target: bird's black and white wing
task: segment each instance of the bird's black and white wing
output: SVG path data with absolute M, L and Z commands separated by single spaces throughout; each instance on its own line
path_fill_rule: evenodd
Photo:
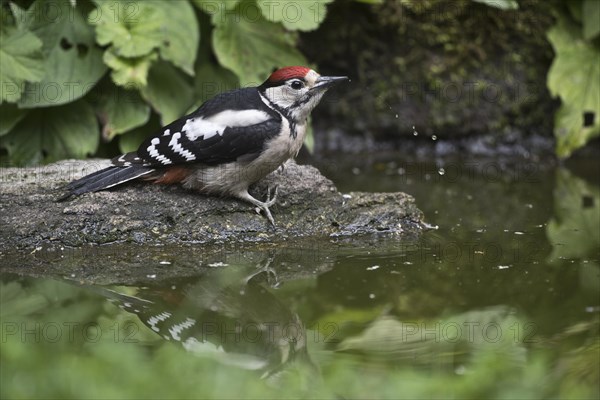
M 251 160 L 260 154 L 266 142 L 278 135 L 281 128 L 281 116 L 266 105 L 261 99 L 257 89 L 249 88 L 238 91 L 224 93 L 206 102 L 196 111 L 164 127 L 159 134 L 144 141 L 136 152 L 127 154 L 113 160 L 114 165 L 124 166 L 136 164 L 152 167 L 198 163 L 213 165 L 243 160 Z

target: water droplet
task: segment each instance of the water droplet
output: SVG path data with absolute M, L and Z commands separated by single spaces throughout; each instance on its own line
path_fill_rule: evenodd
M 169 265 L 172 263 L 168 261 L 160 261 L 159 264 L 164 265 Z
M 378 265 L 374 265 L 370 267 L 367 267 L 366 270 L 368 271 L 375 270 L 380 268 L 380 266 Z
M 498 265 L 498 269 L 502 270 L 503 269 L 507 269 L 511 266 L 507 265 Z
M 395 114 L 395 118 L 398 119 L 399 117 L 399 115 L 397 114 Z
M 515 231 L 514 234 L 517 235 L 524 235 L 524 232 L 519 231 Z
M 369 298 L 372 299 L 374 299 L 376 297 L 375 294 L 371 293 L 370 295 L 369 293 Z
M 445 173 L 445 169 L 443 168 L 439 168 L 438 170 L 438 174 L 440 175 L 444 175 Z
M 155 279 L 156 278 L 156 274 L 147 274 L 146 277 L 151 279 Z
M 431 138 L 434 142 L 435 141 L 437 140 L 437 136 L 436 135 L 432 135 Z
M 354 167 L 353 169 L 352 167 L 352 172 L 355 176 L 356 175 L 360 174 L 361 171 L 360 170 L 358 167 Z

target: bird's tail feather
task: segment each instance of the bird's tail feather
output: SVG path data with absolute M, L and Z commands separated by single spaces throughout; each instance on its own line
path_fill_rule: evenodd
M 154 172 L 154 169 L 138 165 L 134 165 L 127 167 L 122 167 L 112 166 L 93 173 L 83 177 L 70 183 L 65 187 L 66 193 L 56 201 L 62 201 L 72 196 L 77 196 L 89 192 L 93 192 L 103 190 Z

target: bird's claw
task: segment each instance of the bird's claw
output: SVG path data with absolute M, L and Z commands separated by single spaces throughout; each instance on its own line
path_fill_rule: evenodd
M 268 188 L 267 193 L 267 198 L 265 204 L 268 208 L 269 207 L 275 204 L 277 198 L 278 190 L 278 186 L 275 186 L 273 192 L 273 196 L 271 199 L 271 188 Z

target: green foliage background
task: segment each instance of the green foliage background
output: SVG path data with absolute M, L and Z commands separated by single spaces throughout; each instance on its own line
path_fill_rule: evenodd
M 81 158 L 98 153 L 100 141 L 117 143 L 121 152 L 134 150 L 142 138 L 197 107 L 208 98 L 227 89 L 259 83 L 277 66 L 309 63 L 296 47 L 299 32 L 314 30 L 325 20 L 329 0 L 272 2 L 264 0 L 181 0 L 168 2 L 156 0 L 137 1 L 123 0 L 64 0 L 6 1 L 1 2 L 0 59 L 0 149 L 5 149 L 12 164 L 23 165 L 54 161 L 65 158 Z M 557 54 L 548 76 L 548 85 L 552 93 L 563 101 L 554 121 L 558 156 L 565 157 L 600 133 L 600 25 L 600 2 L 593 0 L 577 0 L 556 5 L 557 23 L 547 34 Z M 513 0 L 478 1 L 502 9 L 517 9 L 519 4 Z M 378 0 L 361 0 L 377 7 Z

